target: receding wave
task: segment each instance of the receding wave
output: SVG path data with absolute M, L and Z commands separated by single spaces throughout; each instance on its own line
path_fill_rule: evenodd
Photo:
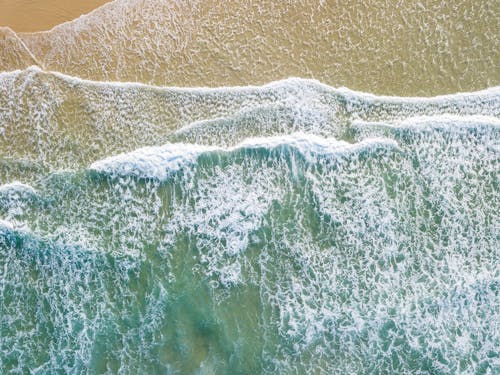
M 95 80 L 138 81 L 160 85 L 197 86 L 229 86 L 262 83 L 291 76 L 315 78 L 334 86 L 344 85 L 364 91 L 402 95 L 423 95 L 475 90 L 499 84 L 498 66 L 499 54 L 498 42 L 494 30 L 498 28 L 497 6 L 494 0 L 446 2 L 435 0 L 420 2 L 408 0 L 382 2 L 373 0 L 352 2 L 307 0 L 291 2 L 233 0 L 230 4 L 225 2 L 142 0 L 115 0 L 76 20 L 58 26 L 48 32 L 16 34 L 15 41 L 0 38 L 0 70 L 23 68 L 35 63 L 41 67 Z

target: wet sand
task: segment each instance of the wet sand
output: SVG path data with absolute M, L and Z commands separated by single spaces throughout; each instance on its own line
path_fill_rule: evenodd
M 0 66 L 3 70 L 7 71 L 26 68 L 32 65 L 37 65 L 43 68 L 43 64 L 36 59 L 31 53 L 24 43 L 13 30 L 7 27 L 0 27 Z
M 8 26 L 12 29 L 18 32 L 31 32 L 48 30 L 59 24 L 78 18 L 80 15 L 88 13 L 110 0 L 12 0 L 0 0 L 0 26 Z
M 480 1 L 462 0 L 449 4 L 434 0 L 418 3 L 411 0 L 369 0 L 345 2 L 335 0 L 323 1 L 284 2 L 235 0 L 229 4 L 222 2 L 118 0 L 103 6 L 90 14 L 42 33 L 17 33 L 24 45 L 42 68 L 92 80 L 121 81 L 135 81 L 158 85 L 191 87 L 210 86 L 258 85 L 293 76 L 317 79 L 326 84 L 379 94 L 409 96 L 427 96 L 484 89 L 500 84 L 500 44 L 495 32 L 500 26 L 494 0 Z M 0 67 L 4 70 L 12 69 L 12 64 Z

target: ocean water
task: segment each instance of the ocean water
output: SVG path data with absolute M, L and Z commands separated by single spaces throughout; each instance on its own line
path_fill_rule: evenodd
M 296 374 L 500 374 L 500 61 L 498 1 L 389 0 L 211 1 L 185 0 L 114 0 L 77 19 L 42 32 L 27 33 L 0 26 L 0 374 Z M 60 15 L 40 8 L 51 22 Z
M 500 88 L 428 98 L 385 97 L 331 87 L 317 81 L 294 78 L 258 86 L 211 88 L 167 88 L 137 84 L 88 81 L 35 68 L 0 73 L 0 373 L 185 374 L 496 374 L 500 372 L 500 249 L 499 242 Z

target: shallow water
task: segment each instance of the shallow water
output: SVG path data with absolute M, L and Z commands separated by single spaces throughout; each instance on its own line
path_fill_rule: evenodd
M 2 372 L 181 373 L 217 374 L 294 373 L 498 373 L 499 317 L 498 177 L 500 129 L 500 91 L 496 89 L 431 98 L 380 97 L 327 86 L 315 81 L 294 79 L 257 87 L 209 89 L 171 89 L 132 84 L 98 83 L 32 69 L 0 75 L 2 91 L 2 156 L 0 198 L 1 229 L 0 286 L 0 368 Z
M 174 2 L 118 0 L 46 33 L 18 34 L 4 28 L 0 33 L 0 127 L 0 373 L 181 374 L 500 374 L 500 234 L 499 230 L 500 98 L 498 55 L 496 4 L 491 1 L 442 3 L 437 1 L 333 2 Z M 376 96 L 372 92 L 403 96 Z
M 500 30 L 499 5 L 495 0 L 462 0 L 450 2 L 439 0 L 414 1 L 410 0 L 361 0 L 352 1 L 326 0 L 284 1 L 262 0 L 210 1 L 116 0 L 77 20 L 59 26 L 48 32 L 18 34 L 24 45 L 16 45 L 19 54 L 26 47 L 37 60 L 40 67 L 92 80 L 135 81 L 160 85 L 191 87 L 210 86 L 258 85 L 290 77 L 313 78 L 330 85 L 380 94 L 425 96 L 478 90 L 500 84 L 500 48 L 496 30 Z M 0 38 L 0 55 L 12 55 Z M 30 57 L 15 68 L 25 68 L 33 64 Z

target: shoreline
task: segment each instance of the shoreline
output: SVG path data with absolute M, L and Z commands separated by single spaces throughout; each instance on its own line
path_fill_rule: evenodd
M 49 31 L 55 27 L 66 22 L 70 22 L 82 16 L 91 12 L 109 2 L 109 0 L 74 0 L 70 1 L 60 0 L 0 0 L 0 9 L 3 9 L 0 13 L 0 26 L 8 27 L 17 34 L 22 33 L 33 33 Z

